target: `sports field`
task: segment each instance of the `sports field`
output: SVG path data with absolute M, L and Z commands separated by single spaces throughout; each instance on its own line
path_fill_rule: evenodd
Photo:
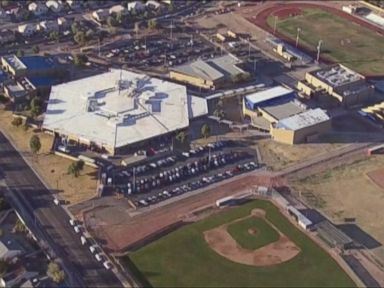
M 316 51 L 319 40 L 323 40 L 322 47 L 322 56 L 327 58 L 335 62 L 341 63 L 354 70 L 365 75 L 382 75 L 384 67 L 384 45 L 383 36 L 366 27 L 361 26 L 346 18 L 341 17 L 320 9 L 305 8 L 298 12 L 296 11 L 292 17 L 288 15 L 285 17 L 278 15 L 276 29 L 276 31 L 291 39 L 295 43 L 298 28 L 300 28 L 300 45 L 312 51 Z M 268 25 L 272 28 L 275 23 L 275 15 L 270 15 L 267 20 Z
M 232 208 L 201 221 L 185 226 L 142 248 L 130 254 L 130 259 L 139 271 L 139 276 L 148 280 L 149 284 L 155 287 L 270 287 L 272 286 L 292 287 L 355 287 L 354 283 L 330 256 L 309 238 L 290 223 L 278 210 L 274 205 L 267 201 L 256 200 L 236 208 Z M 267 245 L 253 251 L 238 247 L 242 252 L 255 253 L 264 249 L 285 249 L 290 246 L 296 249 L 291 259 L 282 262 L 278 264 L 261 266 L 240 264 L 223 256 L 212 246 L 214 241 L 209 241 L 209 234 L 216 234 L 222 242 L 235 242 L 236 238 L 242 245 L 249 246 L 250 236 L 244 233 L 245 228 L 255 239 L 259 235 L 266 234 L 262 244 Z M 220 238 L 229 233 L 225 228 L 235 224 L 239 224 L 231 227 L 232 233 L 236 234 L 235 238 L 227 239 Z M 274 244 L 283 240 L 284 244 L 278 247 Z M 273 260 L 279 259 L 282 252 L 275 255 Z M 256 215 L 255 211 L 263 211 L 263 216 Z M 257 262 L 259 257 L 252 257 L 253 261 Z M 252 221 L 252 219 L 263 219 L 263 221 Z M 275 242 L 278 232 L 280 240 Z M 228 250 L 232 250 L 229 244 Z M 269 256 L 263 259 L 268 260 Z

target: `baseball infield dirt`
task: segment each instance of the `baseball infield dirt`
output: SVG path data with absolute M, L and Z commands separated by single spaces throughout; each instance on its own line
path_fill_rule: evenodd
M 204 232 L 205 239 L 211 248 L 220 255 L 232 261 L 237 263 L 261 267 L 279 264 L 287 261 L 295 257 L 301 250 L 287 237 L 283 234 L 271 223 L 264 217 L 264 211 L 252 211 L 252 215 L 242 218 L 236 220 L 213 229 Z M 245 219 L 250 217 L 261 217 L 279 233 L 280 237 L 278 241 L 268 244 L 261 248 L 254 250 L 243 249 L 232 237 L 227 230 L 228 225 Z
M 372 182 L 376 184 L 379 188 L 384 189 L 384 169 L 379 169 L 367 173 L 367 175 L 372 181 Z

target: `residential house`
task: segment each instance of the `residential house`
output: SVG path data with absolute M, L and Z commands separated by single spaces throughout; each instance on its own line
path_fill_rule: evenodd
M 123 14 L 123 15 L 128 13 L 128 11 L 124 6 L 120 5 L 116 5 L 112 6 L 109 10 L 109 14 L 112 15 Z
M 59 17 L 58 19 L 57 17 L 57 22 L 61 30 L 65 30 L 69 28 L 70 28 L 70 27 L 72 23 L 72 19 L 70 18 L 63 17 Z
M 129 12 L 134 11 L 136 13 L 141 13 L 145 11 L 146 9 L 146 5 L 139 1 L 135 1 L 133 2 L 128 3 L 127 8 Z
M 18 32 L 23 36 L 28 37 L 34 34 L 37 30 L 37 25 L 32 23 L 27 23 L 18 26 Z
M 1 9 L 0 10 L 0 21 L 2 21 L 6 22 L 10 20 L 10 15 L 7 14 L 5 10 Z
M 41 21 L 39 24 L 39 30 L 49 34 L 49 33 L 54 32 L 58 32 L 59 30 L 59 25 L 57 21 L 52 20 L 49 20 L 45 21 Z
M 105 22 L 107 19 L 109 15 L 109 11 L 105 9 L 99 9 L 97 10 L 92 13 L 92 16 L 96 21 L 101 22 Z
M 4 29 L 0 31 L 0 44 L 3 44 L 11 42 L 15 40 L 15 33 L 12 31 L 8 29 Z
M 1 287 L 20 287 L 22 283 L 28 280 L 35 278 L 39 274 L 38 272 L 28 271 L 23 267 L 20 268 L 7 274 L 6 274 L 0 278 L 0 283 Z
M 22 254 L 22 251 L 16 248 L 14 244 L 13 246 L 11 241 L 4 243 L 1 240 L 0 243 L 0 259 L 3 260 L 7 260 L 9 261 L 18 256 Z
M 160 3 L 154 0 L 149 0 L 144 4 L 149 8 L 155 10 L 159 9 L 161 5 Z
M 56 13 L 60 12 L 63 8 L 63 7 L 62 3 L 54 0 L 49 0 L 46 2 L 46 6 L 53 12 Z
M 80 9 L 81 7 L 81 1 L 77 0 L 67 0 L 66 2 L 69 7 L 74 10 Z
M 33 2 L 28 5 L 28 10 L 32 12 L 35 16 L 40 16 L 47 13 L 48 11 L 48 9 L 46 5 L 45 5 L 41 2 Z

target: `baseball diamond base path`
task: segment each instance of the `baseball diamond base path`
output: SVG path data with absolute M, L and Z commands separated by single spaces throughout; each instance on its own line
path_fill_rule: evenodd
M 384 168 L 376 170 L 367 173 L 366 175 L 369 177 L 372 182 L 376 184 L 379 188 L 384 189 Z
M 286 236 L 279 231 L 274 225 L 265 218 L 265 211 L 260 209 L 254 209 L 250 216 L 244 217 L 210 230 L 204 232 L 204 238 L 209 245 L 215 252 L 231 261 L 242 264 L 260 267 L 279 264 L 290 260 L 300 253 L 300 249 Z M 246 219 L 252 217 L 260 217 L 279 233 L 280 239 L 261 248 L 254 250 L 243 249 L 232 237 L 227 231 L 227 227 L 233 223 Z M 263 231 L 258 232 L 263 234 Z

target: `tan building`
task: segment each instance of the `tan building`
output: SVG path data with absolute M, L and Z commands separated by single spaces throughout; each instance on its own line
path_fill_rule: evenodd
M 320 135 L 325 133 L 331 129 L 331 123 L 330 118 L 325 111 L 319 108 L 314 109 L 306 111 L 287 118 L 281 120 L 276 123 L 271 124 L 271 136 L 275 141 L 291 145 L 301 143 L 316 141 Z
M 334 98 L 344 107 L 348 107 L 362 104 L 372 97 L 374 88 L 366 83 L 365 77 L 341 65 L 335 65 L 324 69 L 321 69 L 306 73 L 304 80 L 298 82 L 297 88 L 304 96 L 311 97 L 315 97 L 326 94 Z
M 245 118 L 249 118 L 252 126 L 257 129 L 264 131 L 270 131 L 271 124 L 279 121 L 280 120 L 305 111 L 306 107 L 296 99 L 296 93 L 291 89 L 281 86 L 278 86 L 261 91 L 260 91 L 244 96 L 243 100 L 242 111 Z
M 205 61 L 199 60 L 193 62 L 189 64 L 178 66 L 171 69 L 169 75 L 170 79 L 183 83 L 189 84 L 196 87 L 213 90 L 224 86 L 229 83 L 237 82 L 243 79 L 248 79 L 249 74 L 237 66 L 242 62 L 236 58 L 229 55 L 226 55 L 221 57 L 216 58 Z

